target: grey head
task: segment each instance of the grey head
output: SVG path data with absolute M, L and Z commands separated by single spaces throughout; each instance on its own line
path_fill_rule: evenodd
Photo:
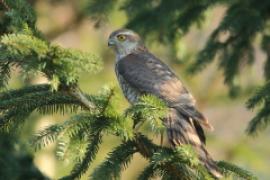
M 117 56 L 117 60 L 118 60 L 135 51 L 145 49 L 145 48 L 141 39 L 139 35 L 133 31 L 128 29 L 120 29 L 111 33 L 108 40 L 108 46 L 112 48 L 115 52 Z

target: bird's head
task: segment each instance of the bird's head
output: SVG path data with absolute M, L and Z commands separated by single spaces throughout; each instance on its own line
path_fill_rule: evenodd
M 119 57 L 123 57 L 131 53 L 136 50 L 140 49 L 140 48 L 144 47 L 143 43 L 139 35 L 133 31 L 132 30 L 124 29 L 120 29 L 111 33 L 108 40 L 108 46 L 114 49 L 114 50 Z

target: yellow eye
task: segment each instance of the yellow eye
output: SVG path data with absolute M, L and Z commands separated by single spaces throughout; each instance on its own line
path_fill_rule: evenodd
M 126 36 L 124 35 L 118 35 L 117 38 L 119 41 L 125 41 L 126 40 Z

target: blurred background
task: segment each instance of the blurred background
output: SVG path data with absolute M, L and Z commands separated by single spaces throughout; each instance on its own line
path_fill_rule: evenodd
M 197 100 L 199 109 L 206 115 L 215 128 L 214 132 L 206 132 L 207 136 L 207 148 L 215 159 L 229 161 L 251 171 L 260 179 L 269 179 L 270 175 L 270 157 L 269 130 L 261 132 L 258 136 L 254 137 L 247 136 L 245 132 L 248 122 L 256 113 L 249 111 L 245 108 L 245 101 L 250 96 L 254 89 L 253 87 L 263 82 L 263 75 L 262 70 L 265 57 L 264 53 L 260 51 L 259 44 L 255 48 L 257 60 L 253 66 L 243 69 L 241 75 L 236 79 L 243 88 L 243 90 L 237 98 L 230 98 L 228 95 L 228 87 L 223 84 L 223 75 L 218 68 L 217 63 L 213 63 L 196 75 L 188 74 L 186 70 L 190 61 L 194 59 L 196 54 L 205 45 L 206 41 L 210 34 L 218 25 L 224 14 L 226 7 L 220 6 L 216 6 L 207 11 L 205 22 L 199 26 L 192 26 L 188 33 L 178 41 L 173 44 L 177 46 L 177 52 L 172 52 L 170 45 L 164 45 L 153 39 L 148 39 L 146 43 L 151 52 L 168 64 L 179 76 Z M 114 86 L 118 89 L 119 109 L 127 108 L 128 104 L 121 93 L 117 83 L 114 71 L 114 67 L 115 57 L 113 53 L 107 46 L 107 39 L 110 33 L 115 30 L 124 26 L 127 22 L 127 17 L 125 13 L 117 8 L 115 8 L 107 19 L 106 23 L 100 24 L 84 15 L 79 11 L 81 5 L 81 1 L 71 0 L 62 0 L 58 1 L 48 0 L 33 0 L 32 3 L 36 11 L 38 19 L 37 27 L 42 31 L 49 40 L 64 47 L 79 49 L 84 51 L 88 51 L 101 56 L 104 62 L 104 69 L 100 73 L 95 75 L 81 74 L 80 85 L 84 92 L 95 93 L 104 86 L 108 84 Z M 44 174 L 53 179 L 61 177 L 69 172 L 72 166 L 71 162 L 67 160 L 57 160 L 55 146 L 53 144 L 42 150 L 34 153 L 34 161 L 37 166 Z M 57 122 L 64 121 L 68 115 L 62 116 L 63 115 L 41 117 L 37 114 L 32 114 L 31 119 L 25 123 L 23 132 L 22 141 L 27 143 L 33 134 L 46 127 Z M 141 156 L 136 155 L 133 159 L 128 169 L 123 172 L 122 179 L 134 180 L 147 163 Z M 108 136 L 104 139 L 101 150 L 89 171 L 90 172 L 98 163 L 102 161 L 108 152 L 120 142 L 114 137 Z M 15 70 L 11 84 L 14 88 L 22 86 L 23 82 Z M 32 83 L 42 83 L 48 81 L 40 77 L 33 77 L 28 80 Z M 81 179 L 88 179 L 86 176 Z

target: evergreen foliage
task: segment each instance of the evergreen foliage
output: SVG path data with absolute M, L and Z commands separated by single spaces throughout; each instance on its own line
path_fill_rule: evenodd
M 138 127 L 141 123 L 147 123 L 154 132 L 162 133 L 164 128 L 161 119 L 165 115 L 167 110 L 165 104 L 155 97 L 149 96 L 142 97 L 139 102 L 122 113 L 118 112 L 117 107 L 114 103 L 114 90 L 110 88 L 105 88 L 95 95 L 87 95 L 80 90 L 77 84 L 80 72 L 85 71 L 92 73 L 99 71 L 102 65 L 100 59 L 92 54 L 64 48 L 54 45 L 47 41 L 35 27 L 36 17 L 31 7 L 25 0 L 0 0 L 0 11 L 5 13 L 0 15 L 0 80 L 1 84 L 0 105 L 0 129 L 2 133 L 13 134 L 18 126 L 28 119 L 29 115 L 36 111 L 42 114 L 76 112 L 76 115 L 71 116 L 68 120 L 48 127 L 36 135 L 31 142 L 36 150 L 56 141 L 57 147 L 57 156 L 61 159 L 72 159 L 75 165 L 70 173 L 61 179 L 78 179 L 87 172 L 99 149 L 104 134 L 110 134 L 118 137 L 123 142 L 107 155 L 108 157 L 94 171 L 88 178 L 93 179 L 120 179 L 121 170 L 127 167 L 134 153 L 138 153 L 148 160 L 149 164 L 140 175 L 138 179 L 149 179 L 158 175 L 164 179 L 214 179 L 201 164 L 190 146 L 184 146 L 173 149 L 154 144 Z M 201 1 L 196 3 L 179 1 L 174 1 L 172 5 L 170 1 L 148 1 L 130 1 L 125 1 L 122 8 L 131 13 L 130 7 L 135 14 L 129 13 L 129 26 L 134 28 L 143 27 L 150 29 L 139 29 L 145 33 L 150 31 L 157 33 L 166 39 L 177 38 L 175 33 L 181 28 L 183 32 L 187 32 L 190 25 L 195 21 L 200 22 L 203 12 L 215 1 Z M 14 67 L 20 68 L 22 75 L 27 76 L 31 73 L 40 73 L 49 79 L 49 84 L 29 85 L 16 90 L 8 90 L 8 82 L 10 78 L 10 73 Z M 116 1 L 105 2 L 101 1 L 91 1 L 88 6 L 89 14 L 99 23 L 104 19 L 104 15 Z M 216 163 L 224 172 L 225 177 L 230 175 L 247 179 L 257 179 L 248 172 L 234 165 L 224 162 Z M 249 106 L 252 107 L 263 100 L 261 94 L 268 94 L 267 90 L 260 89 L 256 97 L 250 101 Z M 31 160 L 29 167 L 35 170 L 29 174 L 37 179 L 46 179 L 33 165 Z M 152 12 L 157 10 L 161 13 L 168 13 L 167 19 L 159 19 L 156 25 L 148 22 L 157 22 L 157 16 Z M 243 42 L 245 46 L 241 51 L 245 51 L 251 41 L 241 41 L 232 46 L 239 47 Z M 233 50 L 228 57 L 233 56 L 235 61 L 238 57 Z M 233 70 L 233 74 L 226 82 L 231 82 L 237 70 Z M 229 58 L 227 65 L 235 65 Z M 257 29 L 246 33 L 256 34 Z M 10 154 L 10 158 L 17 159 L 16 155 Z M 145 21 L 141 21 L 145 16 L 150 17 Z M 139 23 L 149 23 L 145 26 Z M 265 116 L 263 112 L 259 119 Z M 209 50 L 210 54 L 216 54 Z M 224 31 L 225 27 L 219 30 Z M 8 175 L 7 179 L 13 176 Z M 200 61 L 197 66 L 201 66 Z
M 49 178 L 45 176 L 34 166 L 33 162 L 33 158 L 31 154 L 27 149 L 27 148 L 26 144 L 21 144 L 23 143 L 18 142 L 18 136 L 16 135 L 3 132 L 1 132 L 0 135 L 0 145 L 1 149 L 0 153 L 1 159 L 0 163 L 1 167 L 0 169 L 1 179 L 30 179 L 45 180 L 49 180 Z

